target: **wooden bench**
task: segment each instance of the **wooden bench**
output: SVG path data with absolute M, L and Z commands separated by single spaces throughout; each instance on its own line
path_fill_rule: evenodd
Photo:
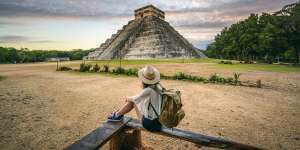
M 103 126 L 96 129 L 81 139 L 72 144 L 64 149 L 69 150 L 93 150 L 100 149 L 106 142 L 110 141 L 110 149 L 114 150 L 125 149 L 136 149 L 134 148 L 140 149 L 142 146 L 141 134 L 141 130 L 145 130 L 139 122 L 138 120 L 128 117 L 124 117 L 123 121 L 114 123 L 110 122 L 103 123 Z M 222 138 L 204 135 L 203 134 L 195 133 L 174 128 L 164 128 L 164 126 L 160 132 L 152 132 L 152 133 L 170 137 L 180 139 L 191 142 L 197 145 L 218 148 L 222 149 L 239 150 L 262 150 L 260 148 L 227 140 Z

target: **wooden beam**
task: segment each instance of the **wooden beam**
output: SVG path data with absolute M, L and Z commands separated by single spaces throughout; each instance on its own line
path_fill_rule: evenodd
M 166 128 L 164 126 L 160 132 L 153 132 L 153 133 L 162 135 L 174 138 L 176 138 L 191 142 L 200 145 L 210 147 L 225 149 L 234 150 L 261 150 L 263 149 L 252 146 L 239 143 L 227 140 L 222 138 L 204 135 L 203 134 L 195 133 L 174 128 Z M 127 124 L 128 127 L 135 129 L 145 130 L 139 121 L 135 119 L 131 119 Z
M 67 150 L 94 150 L 98 149 L 102 146 L 108 141 L 115 135 L 119 133 L 120 131 L 126 127 L 126 123 L 127 123 L 132 119 L 127 117 L 120 122 L 107 122 L 103 124 L 103 126 L 96 129 L 90 133 L 66 148 L 64 149 Z

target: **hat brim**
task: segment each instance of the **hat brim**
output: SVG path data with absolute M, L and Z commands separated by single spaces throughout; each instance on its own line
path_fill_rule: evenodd
M 150 80 L 144 77 L 143 72 L 145 68 L 142 69 L 138 71 L 138 76 L 141 81 L 146 84 L 155 84 L 159 82 L 160 80 L 160 75 L 159 71 L 155 68 L 153 68 L 155 76 L 156 77 L 152 80 Z

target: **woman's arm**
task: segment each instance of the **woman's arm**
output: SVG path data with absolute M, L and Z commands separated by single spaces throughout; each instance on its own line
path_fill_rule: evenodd
M 133 102 L 133 98 L 131 97 L 125 97 L 125 102 Z

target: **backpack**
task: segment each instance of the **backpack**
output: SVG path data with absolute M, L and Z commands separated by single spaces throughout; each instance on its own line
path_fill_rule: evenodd
M 160 123 L 166 127 L 170 128 L 175 127 L 179 124 L 180 121 L 184 118 L 185 114 L 185 113 L 182 108 L 181 98 L 181 94 L 180 91 L 178 91 L 171 89 L 167 90 L 164 88 L 159 84 L 161 88 L 160 93 L 162 97 L 161 111 L 160 116 L 157 112 L 151 103 L 151 100 L 149 104 L 151 106 L 159 120 Z

